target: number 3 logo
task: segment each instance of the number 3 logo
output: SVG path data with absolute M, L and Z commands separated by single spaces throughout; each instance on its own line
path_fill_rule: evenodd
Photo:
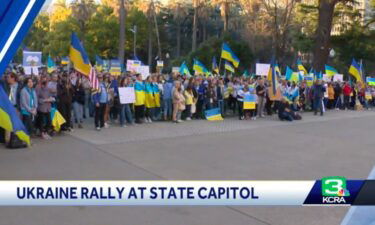
M 327 177 L 322 179 L 322 195 L 325 196 L 338 196 L 340 190 L 341 191 L 342 189 L 346 189 L 346 179 L 343 177 Z

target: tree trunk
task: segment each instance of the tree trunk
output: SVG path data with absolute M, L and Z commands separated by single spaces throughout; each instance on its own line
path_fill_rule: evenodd
M 198 20 L 197 22 L 198 18 L 198 6 L 195 6 L 194 11 L 193 27 L 192 42 L 192 51 L 195 51 L 197 47 L 197 30 Z
M 158 49 L 158 54 L 159 60 L 162 60 L 161 44 L 160 41 L 159 31 L 156 15 L 155 6 L 153 3 L 153 15 L 155 26 L 156 35 L 157 39 Z
M 313 67 L 317 72 L 324 71 L 324 66 L 328 59 L 330 48 L 330 41 L 332 25 L 334 9 L 337 1 L 333 0 L 320 0 L 319 3 L 319 15 L 318 26 L 316 32 L 315 48 L 314 50 Z
M 179 19 L 177 26 L 177 33 L 176 37 L 177 39 L 176 54 L 177 57 L 180 57 L 181 53 L 181 20 Z
M 149 16 L 148 21 L 148 64 L 150 67 L 151 69 L 152 65 L 153 57 L 152 52 L 153 48 L 152 43 L 152 28 L 153 26 L 151 18 Z
M 124 64 L 125 50 L 125 8 L 124 3 L 125 5 L 125 0 L 119 0 L 120 7 L 119 11 L 120 16 L 119 17 L 120 22 L 119 47 L 119 51 L 118 56 L 121 64 Z

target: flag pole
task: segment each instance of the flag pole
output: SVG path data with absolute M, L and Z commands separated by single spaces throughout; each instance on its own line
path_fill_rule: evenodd
M 219 74 L 220 76 L 221 67 L 222 59 L 221 55 L 223 54 L 220 54 L 219 67 Z M 225 73 L 225 72 L 224 71 L 224 73 Z

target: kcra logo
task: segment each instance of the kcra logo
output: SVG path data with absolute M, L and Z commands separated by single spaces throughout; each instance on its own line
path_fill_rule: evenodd
M 344 177 L 334 176 L 336 177 L 326 177 L 321 180 L 322 184 L 322 203 L 325 204 L 346 204 L 345 196 L 346 197 L 350 196 L 350 194 L 346 187 L 346 178 Z

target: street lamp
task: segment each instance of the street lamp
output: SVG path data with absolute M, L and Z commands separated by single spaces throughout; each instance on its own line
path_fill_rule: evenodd
M 137 31 L 137 26 L 135 25 L 132 27 L 134 28 L 129 30 L 134 34 L 134 43 L 133 50 L 134 58 L 136 58 L 136 45 Z

